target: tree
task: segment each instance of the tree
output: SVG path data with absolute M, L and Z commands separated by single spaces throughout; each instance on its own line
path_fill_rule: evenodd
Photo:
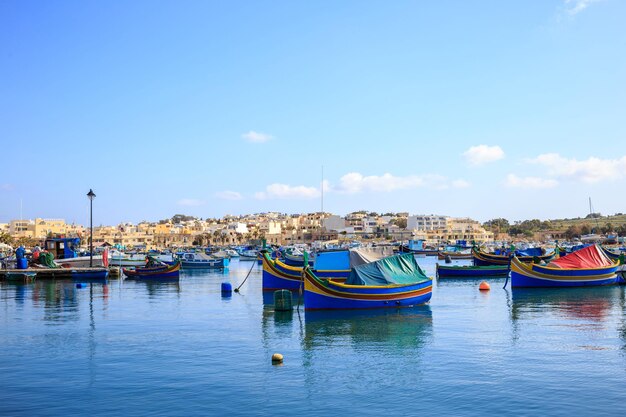
M 4 232 L 0 232 L 0 243 L 11 245 L 13 244 L 13 238 L 8 233 Z
M 396 218 L 391 221 L 391 223 L 396 225 L 397 226 L 402 229 L 406 229 L 407 225 L 407 219 L 405 218 Z
M 483 227 L 488 230 L 493 231 L 498 231 L 503 233 L 507 233 L 509 230 L 510 224 L 508 220 L 504 218 L 498 218 L 487 221 L 483 225 Z

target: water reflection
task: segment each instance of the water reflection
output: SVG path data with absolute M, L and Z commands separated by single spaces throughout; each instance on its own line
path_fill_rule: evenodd
M 582 319 L 597 322 L 602 322 L 610 315 L 615 302 L 619 300 L 622 289 L 616 286 L 608 287 L 578 288 L 552 288 L 512 289 L 511 317 L 514 321 L 522 318 L 533 317 L 539 314 L 552 313 L 562 317 L 573 319 Z
M 127 285 L 132 282 L 135 286 L 139 288 L 143 287 L 146 291 L 149 299 L 157 299 L 166 295 L 171 294 L 175 294 L 179 297 L 181 292 L 181 287 L 179 281 L 163 280 L 164 281 L 156 280 L 126 280 L 123 282 Z
M 360 311 L 356 310 L 348 311 L 306 311 L 305 316 L 305 334 L 303 340 L 303 346 L 305 350 L 327 347 L 336 343 L 348 343 L 356 349 L 362 348 L 369 348 L 373 345 L 382 345 L 404 349 L 413 349 L 420 348 L 428 342 L 432 334 L 432 315 L 429 305 L 411 308 L 371 310 Z

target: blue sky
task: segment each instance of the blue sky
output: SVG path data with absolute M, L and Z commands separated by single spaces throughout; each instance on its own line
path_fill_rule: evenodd
M 0 157 L 0 222 L 23 218 L 46 217 L 88 223 L 88 189 L 95 190 L 94 222 L 98 224 L 164 219 L 178 213 L 207 217 L 270 211 L 293 213 L 319 211 L 323 165 L 325 183 L 324 210 L 340 214 L 361 209 L 474 217 L 482 221 L 502 216 L 512 220 L 585 216 L 590 196 L 596 210 L 606 214 L 626 211 L 624 188 L 626 173 L 626 3 L 618 0 L 548 0 L 544 1 L 393 1 L 294 2 L 290 1 L 177 2 L 171 1 L 5 1 L 0 3 Z

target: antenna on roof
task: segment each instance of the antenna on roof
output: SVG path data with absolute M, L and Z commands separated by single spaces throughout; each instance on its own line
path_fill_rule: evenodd
M 321 184 L 321 211 L 323 217 L 324 209 L 324 167 L 322 164 L 321 171 L 321 179 L 322 177 Z

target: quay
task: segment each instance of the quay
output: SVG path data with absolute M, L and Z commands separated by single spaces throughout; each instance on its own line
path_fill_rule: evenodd
M 37 279 L 101 279 L 106 278 L 109 272 L 107 268 L 101 267 L 81 267 L 79 268 L 37 268 L 15 269 L 0 269 L 0 279 L 6 279 L 10 276 L 14 276 L 20 274 L 31 276 L 35 275 Z

